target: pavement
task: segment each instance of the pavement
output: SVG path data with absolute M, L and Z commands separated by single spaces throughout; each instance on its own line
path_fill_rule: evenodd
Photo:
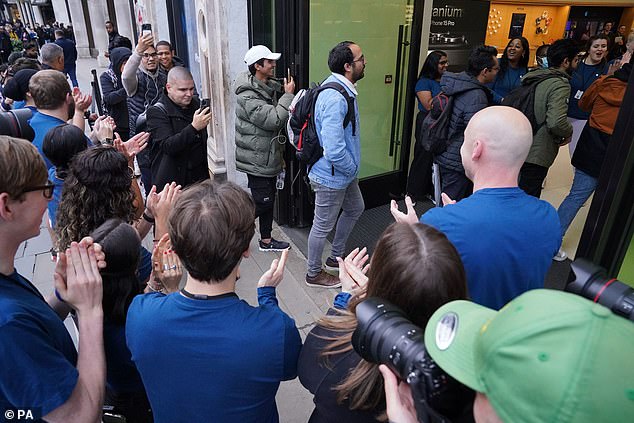
M 310 287 L 305 284 L 306 258 L 285 234 L 274 224 L 273 237 L 291 243 L 291 248 L 287 261 L 283 280 L 276 291 L 281 308 L 294 319 L 303 339 L 313 327 L 315 321 L 326 313 L 339 289 L 327 289 Z M 16 268 L 20 274 L 32 281 L 45 297 L 54 291 L 53 277 L 54 265 L 49 251 L 52 245 L 46 222 L 48 218 L 46 213 L 43 218 L 40 235 L 27 241 L 21 245 L 16 256 Z M 258 235 L 257 231 L 250 245 L 251 254 L 241 262 L 240 269 L 241 277 L 237 284 L 236 290 L 239 297 L 253 305 L 257 305 L 256 285 L 260 277 L 270 266 L 272 260 L 279 257 L 279 253 L 258 251 Z M 277 402 L 281 423 L 306 422 L 313 409 L 312 396 L 299 382 L 297 378 L 291 381 L 282 382 L 277 395 Z M 80 88 L 85 92 L 90 91 L 91 69 L 97 69 L 98 75 L 106 69 L 98 67 L 96 59 L 79 59 L 77 66 L 77 72 Z M 72 337 L 76 343 L 77 333 L 73 323 L 68 318 L 66 324 Z M 151 250 L 152 241 L 148 236 L 143 244 Z M 326 245 L 325 251 L 329 251 L 330 245 Z

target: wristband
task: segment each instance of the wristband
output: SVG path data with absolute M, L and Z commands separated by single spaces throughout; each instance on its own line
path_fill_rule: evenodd
M 155 222 L 155 218 L 151 217 L 144 211 L 142 215 L 142 218 L 147 222 L 151 224 L 154 224 Z
M 62 298 L 61 297 L 61 296 L 58 291 L 57 288 L 55 288 L 54 293 L 57 299 L 62 302 L 65 303 L 67 302 Z

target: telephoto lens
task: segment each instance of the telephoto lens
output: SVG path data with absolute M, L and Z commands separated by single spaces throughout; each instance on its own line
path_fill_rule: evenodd
M 28 123 L 32 116 L 31 109 L 26 108 L 7 111 L 9 112 L 0 112 L 0 135 L 5 135 L 17 138 L 25 139 L 32 142 L 35 136 L 34 131 Z
M 352 345 L 356 352 L 365 360 L 374 363 L 385 364 L 411 387 L 418 415 L 419 421 L 432 422 L 455 422 L 472 421 L 472 406 L 475 393 L 449 376 L 439 367 L 428 354 L 424 344 L 424 329 L 413 324 L 398 307 L 382 299 L 371 297 L 356 305 L 357 327 L 352 336 Z
M 571 267 L 575 275 L 575 280 L 569 283 L 565 289 L 570 292 L 580 295 L 596 303 L 603 305 L 611 310 L 616 314 L 620 315 L 634 322 L 634 290 L 633 288 L 614 278 L 609 278 L 604 269 L 585 259 L 579 258 L 572 263 Z

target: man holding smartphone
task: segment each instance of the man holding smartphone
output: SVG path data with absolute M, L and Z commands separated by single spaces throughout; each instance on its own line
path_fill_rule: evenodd
M 147 126 L 152 135 L 152 143 L 150 147 L 150 156 L 152 181 L 159 191 L 168 183 L 175 182 L 183 187 L 187 186 L 202 180 L 209 179 L 209 174 L 207 162 L 207 126 L 210 122 L 212 116 L 208 102 L 202 109 L 198 100 L 194 95 L 195 90 L 194 83 L 191 73 L 185 67 L 173 67 L 168 74 L 165 90 L 157 103 L 147 109 Z
M 256 216 L 259 220 L 261 238 L 259 242 L 259 251 L 283 251 L 290 247 L 289 243 L 273 239 L 271 235 L 277 175 L 281 173 L 284 167 L 283 153 L 285 140 L 281 133 L 289 117 L 288 109 L 294 97 L 295 83 L 288 70 L 282 84 L 275 79 L 276 62 L 281 57 L 281 53 L 274 53 L 262 45 L 255 45 L 247 52 L 244 59 L 249 71 L 238 74 L 235 92 L 237 96 L 236 115 L 236 168 L 247 174 L 249 187 L 256 205 Z

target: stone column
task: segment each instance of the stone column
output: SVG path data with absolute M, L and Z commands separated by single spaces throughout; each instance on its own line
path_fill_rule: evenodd
M 33 6 L 33 10 L 35 18 L 35 21 L 41 25 L 45 24 L 44 23 L 43 17 L 39 6 Z
M 115 24 L 119 34 L 128 38 L 135 44 L 136 42 L 134 35 L 133 27 L 134 23 L 134 18 L 131 14 L 129 0 L 115 0 L 114 4 L 116 11 L 116 22 Z
M 52 0 L 52 5 L 56 21 L 60 22 L 64 22 L 66 24 L 70 22 L 70 18 L 69 18 L 66 7 L 65 0 Z
M 78 54 L 79 57 L 91 57 L 87 32 L 81 0 L 68 0 L 72 20 L 72 24 L 75 37 L 75 41 Z
M 108 67 L 109 63 L 109 59 L 105 57 L 104 53 L 107 52 L 108 44 L 108 35 L 105 26 L 105 22 L 107 20 L 107 7 L 105 2 L 101 0 L 87 0 L 88 6 L 90 13 L 90 24 L 95 48 L 98 52 L 97 60 L 100 67 Z

